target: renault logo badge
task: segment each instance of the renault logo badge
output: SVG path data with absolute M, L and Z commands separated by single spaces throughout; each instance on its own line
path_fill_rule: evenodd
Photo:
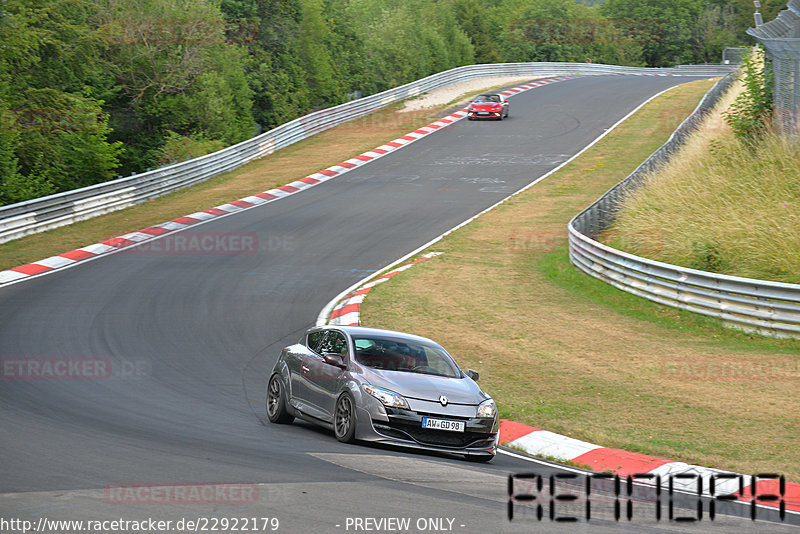
M 444 396 L 440 396 L 439 399 L 439 401 L 442 406 L 446 406 L 448 403 L 448 399 Z

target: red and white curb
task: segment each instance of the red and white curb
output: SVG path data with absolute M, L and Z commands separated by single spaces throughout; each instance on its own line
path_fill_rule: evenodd
M 418 259 L 403 265 L 366 283 L 359 288 L 348 295 L 332 309 L 329 317 L 328 324 L 354 326 L 361 325 L 360 316 L 360 307 L 367 294 L 376 286 L 387 281 L 396 275 L 412 267 L 417 264 L 430 258 L 442 254 L 439 252 L 431 252 Z
M 9 269 L 0 272 L 0 287 L 25 280 L 35 276 L 43 275 L 134 246 L 144 242 L 159 238 L 217 218 L 230 215 L 280 199 L 329 180 L 397 150 L 456 122 L 466 117 L 466 110 L 463 109 L 387 143 L 338 164 L 286 185 L 276 188 L 209 209 L 194 213 L 166 222 L 34 262 Z M 507 97 L 542 86 L 558 82 L 570 78 L 566 76 L 557 76 L 521 85 L 502 92 Z

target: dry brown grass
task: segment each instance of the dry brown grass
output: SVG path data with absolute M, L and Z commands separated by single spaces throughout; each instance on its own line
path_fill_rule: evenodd
M 609 303 L 615 298 L 610 287 L 574 271 L 564 261 L 567 221 L 630 171 L 670 135 L 663 118 L 690 112 L 711 83 L 693 82 L 671 91 L 651 103 L 580 158 L 541 183 L 509 201 L 438 243 L 434 249 L 446 252 L 375 288 L 361 308 L 365 324 L 415 332 L 440 341 L 463 365 L 480 371 L 482 386 L 496 398 L 504 417 L 607 446 L 741 472 L 776 471 L 800 481 L 800 461 L 795 452 L 800 400 L 796 394 L 800 376 L 799 343 L 737 342 L 723 331 L 703 332 L 671 324 L 679 312 L 652 307 L 659 320 L 644 321 Z M 555 275 L 542 266 L 556 256 L 559 262 Z
M 659 261 L 725 274 L 800 284 L 800 144 L 791 143 L 776 135 L 769 135 L 753 148 L 737 140 L 721 116 L 742 88 L 738 86 L 733 88 L 711 116 L 702 130 L 695 134 L 677 157 L 648 178 L 647 184 L 627 197 L 616 221 L 602 239 L 612 246 Z

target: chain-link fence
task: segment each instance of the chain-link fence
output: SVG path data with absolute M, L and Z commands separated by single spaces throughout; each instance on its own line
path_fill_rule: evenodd
M 798 136 L 800 113 L 800 0 L 790 0 L 787 5 L 787 9 L 780 12 L 776 19 L 753 28 L 748 29 L 747 33 L 757 39 L 764 47 L 773 72 L 774 93 L 775 125 L 778 131 L 785 135 Z
M 779 54 L 769 49 L 774 78 L 774 96 L 775 122 L 780 132 L 790 135 L 798 135 L 798 110 L 800 106 L 800 91 L 798 85 L 798 68 L 800 64 L 800 57 L 788 57 Z M 800 42 L 797 47 L 800 48 Z

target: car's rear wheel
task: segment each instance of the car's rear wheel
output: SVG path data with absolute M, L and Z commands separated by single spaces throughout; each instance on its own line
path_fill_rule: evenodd
M 351 443 L 355 441 L 355 406 L 351 393 L 345 392 L 339 398 L 336 404 L 334 416 L 334 430 L 337 440 L 344 443 Z
M 286 402 L 286 397 L 283 384 L 278 374 L 274 374 L 271 378 L 268 384 L 266 402 L 266 409 L 269 420 L 273 423 L 286 424 L 291 423 L 295 418 L 288 412 Z

